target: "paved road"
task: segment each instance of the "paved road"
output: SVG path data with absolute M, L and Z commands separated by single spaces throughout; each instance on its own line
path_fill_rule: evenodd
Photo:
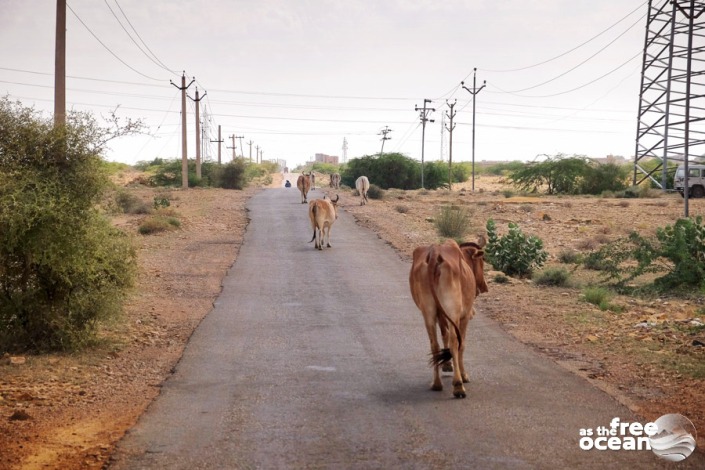
M 616 415 L 629 422 L 639 420 L 609 396 L 509 337 L 480 311 L 471 323 L 466 361 L 471 375 L 467 400 L 452 399 L 450 377 L 444 377 L 445 391 L 430 392 L 431 371 L 427 366 L 428 342 L 421 317 L 410 297 L 407 278 L 409 268 L 385 242 L 355 224 L 351 216 L 343 212 L 333 228 L 333 248 L 319 252 L 313 249 L 306 206 L 301 204 L 296 188 L 264 190 L 248 203 L 251 219 L 239 257 L 224 281 L 223 291 L 212 310 L 194 333 L 172 377 L 164 385 L 160 396 L 121 442 L 111 461 L 113 469 L 348 468 L 362 469 L 529 468 L 660 468 L 668 466 L 650 451 L 583 451 L 578 446 L 580 428 L 607 426 Z M 704 465 L 693 455 L 679 469 Z

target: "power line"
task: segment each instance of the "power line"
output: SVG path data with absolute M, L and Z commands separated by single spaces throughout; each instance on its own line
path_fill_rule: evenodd
M 119 61 L 124 65 L 133 71 L 142 76 L 149 79 L 156 81 L 163 81 L 163 80 L 151 77 L 139 71 L 133 67 L 128 64 L 114 53 L 106 44 L 101 41 L 98 37 L 86 24 L 67 3 L 67 7 L 92 36 L 112 55 Z

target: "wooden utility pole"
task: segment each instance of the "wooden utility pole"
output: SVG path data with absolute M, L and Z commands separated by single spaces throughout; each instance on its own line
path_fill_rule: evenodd
M 453 135 L 453 131 L 455 127 L 453 120 L 457 112 L 453 109 L 457 102 L 457 98 L 453 103 L 449 103 L 447 99 L 446 102 L 450 108 L 450 113 L 446 113 L 450 121 L 450 125 L 445 127 L 449 132 L 449 190 L 452 190 L 452 165 Z
M 255 145 L 256 151 L 256 163 L 259 163 L 259 150 L 260 148 L 258 144 L 256 147 Z
M 240 146 L 241 152 L 240 157 L 244 159 L 244 149 L 242 139 L 245 137 L 243 136 L 236 136 L 235 138 L 239 140 L 240 142 Z
M 64 126 L 66 121 L 66 0 L 57 0 L 56 19 L 55 65 L 54 116 L 54 123 L 55 127 Z
M 464 82 L 461 82 L 461 86 L 472 95 L 473 108 L 472 129 L 472 192 L 474 192 L 475 174 L 475 119 L 476 101 L 475 97 L 486 85 L 486 81 L 487 80 L 483 81 L 483 86 L 478 89 L 476 87 L 476 68 L 474 68 L 473 73 L 473 89 L 471 90 L 464 86 Z
M 185 72 L 182 74 L 181 87 L 177 86 L 170 79 L 170 83 L 182 92 L 182 166 L 182 189 L 188 189 L 188 168 L 187 145 L 187 133 L 186 110 L 186 91 L 195 80 L 195 78 L 190 82 L 188 86 L 185 83 Z
M 234 134 L 228 137 L 232 140 L 232 146 L 227 148 L 233 149 L 232 150 L 232 161 L 235 161 L 236 156 L 236 152 L 235 141 L 236 136 Z
M 218 142 L 218 163 L 220 166 L 221 162 L 221 145 L 224 141 L 221 136 L 221 125 L 218 125 L 218 139 L 216 140 L 210 140 L 210 142 Z
M 425 133 L 426 122 L 434 122 L 434 119 L 428 119 L 428 113 L 435 111 L 435 108 L 427 108 L 427 104 L 429 104 L 432 100 L 428 99 L 424 99 L 424 103 L 423 108 L 419 108 L 415 105 L 415 111 L 420 112 L 420 117 L 422 124 L 422 147 L 421 170 L 421 188 L 424 189 L 424 155 Z
M 196 176 L 199 181 L 202 177 L 201 166 L 201 145 L 200 122 L 200 101 L 207 95 L 207 91 L 202 95 L 204 96 L 199 97 L 199 92 L 197 86 L 195 91 L 196 99 L 190 97 L 188 98 L 195 102 L 195 109 L 196 131 Z
M 252 144 L 255 143 L 251 140 L 247 143 L 249 147 L 249 159 L 251 163 L 252 161 L 252 154 L 251 156 Z

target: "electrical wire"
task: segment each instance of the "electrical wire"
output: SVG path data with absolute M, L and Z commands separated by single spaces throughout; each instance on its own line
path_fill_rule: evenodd
M 156 81 L 162 81 L 161 79 L 155 78 L 147 75 L 139 71 L 133 67 L 128 64 L 114 53 L 106 44 L 101 41 L 98 37 L 86 24 L 77 14 L 71 7 L 71 6 L 67 4 L 67 7 L 78 20 L 95 39 L 114 57 L 124 65 L 136 73 L 148 79 Z

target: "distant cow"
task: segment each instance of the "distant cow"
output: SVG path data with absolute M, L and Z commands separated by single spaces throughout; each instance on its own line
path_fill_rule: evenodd
M 311 178 L 311 186 L 314 191 L 316 189 L 315 182 L 315 175 L 311 170 L 310 174 Z
M 483 272 L 485 238 L 481 237 L 478 243 L 465 243 L 458 245 L 454 240 L 448 240 L 444 244 L 418 247 L 413 251 L 413 260 L 409 280 L 413 300 L 422 313 L 431 345 L 431 363 L 434 368 L 431 390 L 439 391 L 443 389 L 439 370 L 440 366 L 452 361 L 453 369 L 453 395 L 457 398 L 465 398 L 466 394 L 463 384 L 469 382 L 469 376 L 465 371 L 463 359 L 467 326 L 474 314 L 473 304 L 477 295 L 488 291 Z M 440 349 L 437 337 L 437 324 L 443 337 L 444 349 Z
M 309 216 L 313 231 L 313 237 L 309 243 L 315 241 L 315 248 L 321 251 L 325 240 L 327 247 L 331 247 L 330 238 L 331 227 L 337 218 L 337 204 L 339 200 L 338 194 L 335 200 L 325 199 L 314 199 L 309 204 Z
M 307 195 L 310 189 L 311 185 L 311 179 L 310 175 L 311 174 L 307 175 L 304 173 L 297 178 L 297 187 L 300 191 L 301 195 L 301 204 L 307 203 Z
M 329 186 L 335 189 L 339 189 L 340 181 L 341 177 L 339 173 L 333 173 L 330 178 L 330 182 Z
M 355 181 L 356 188 L 359 193 L 361 197 L 361 205 L 367 204 L 368 200 L 367 194 L 370 186 L 369 179 L 365 176 L 361 176 Z

